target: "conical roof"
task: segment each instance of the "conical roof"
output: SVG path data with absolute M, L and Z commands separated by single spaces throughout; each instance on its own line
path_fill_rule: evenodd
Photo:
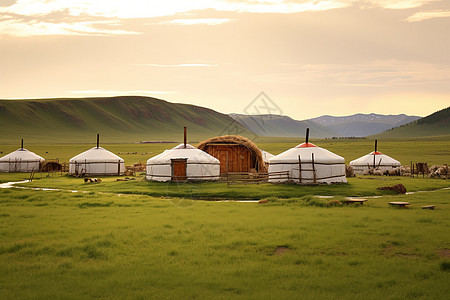
M 361 157 L 350 162 L 350 165 L 363 166 L 368 166 L 372 167 L 374 162 L 374 155 L 375 157 L 375 165 L 378 166 L 400 166 L 401 164 L 400 162 L 390 157 L 389 156 L 377 151 L 377 152 L 374 151 L 370 153 Z
M 345 163 L 345 159 L 341 156 L 337 155 L 330 151 L 323 148 L 317 146 L 311 143 L 302 143 L 293 148 L 287 150 L 280 154 L 275 156 L 269 160 L 269 164 L 276 163 L 287 163 L 298 162 L 299 155 L 302 162 L 304 163 L 308 162 L 312 162 L 312 154 L 314 154 L 314 163 Z
M 0 158 L 0 161 L 19 161 L 19 160 L 23 162 L 32 161 L 42 161 L 46 160 L 42 157 L 24 148 L 21 148 L 8 154 Z
M 125 162 L 122 158 L 115 154 L 101 147 L 94 147 L 90 149 L 79 154 L 75 156 L 69 160 L 70 163 L 79 162 L 118 162 L 116 161 Z
M 272 154 L 264 150 L 262 150 L 260 149 L 263 159 L 264 162 L 267 163 L 268 163 L 270 159 L 274 157 L 275 155 Z
M 220 164 L 219 160 L 205 152 L 189 144 L 186 144 L 186 148 L 183 143 L 171 149 L 166 150 L 160 154 L 153 157 L 148 160 L 146 164 L 152 164 L 165 163 L 169 162 L 173 159 L 177 159 L 178 158 L 182 159 L 187 158 L 187 163 L 203 163 Z

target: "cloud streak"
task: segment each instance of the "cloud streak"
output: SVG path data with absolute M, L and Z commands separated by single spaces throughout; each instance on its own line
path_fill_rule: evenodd
M 418 22 L 435 18 L 439 18 L 450 17 L 450 11 L 436 10 L 437 11 L 433 11 L 419 12 L 414 14 L 406 19 L 407 22 Z
M 219 65 L 204 63 L 185 63 L 183 64 L 140 64 L 141 66 L 158 67 L 176 68 L 181 67 L 216 67 Z
M 0 33 L 12 36 L 21 37 L 55 35 L 87 36 L 106 36 L 119 35 L 140 34 L 137 32 L 114 29 L 101 28 L 101 26 L 115 25 L 117 22 L 109 21 L 91 21 L 67 23 L 66 22 L 60 23 L 53 23 L 34 20 L 28 21 L 23 21 L 7 19 L 6 21 L 0 21 Z
M 130 95 L 152 95 L 161 94 L 159 95 L 172 94 L 176 92 L 172 91 L 160 91 L 138 90 L 124 91 L 112 90 L 82 90 L 78 91 L 70 91 L 70 93 L 77 94 L 95 95 Z
M 198 0 L 194 1 L 176 0 L 155 1 L 151 0 L 70 0 L 17 0 L 14 4 L 7 6 L 0 6 L 0 35 L 24 36 L 47 35 L 114 35 L 137 34 L 137 32 L 124 30 L 100 28 L 105 19 L 112 20 L 119 24 L 117 19 L 131 19 L 164 17 L 175 19 L 153 24 L 178 25 L 221 25 L 232 21 L 235 19 L 223 18 L 198 18 L 188 19 L 174 18 L 178 15 L 199 11 L 212 10 L 218 12 L 241 13 L 279 13 L 286 14 L 313 11 L 322 11 L 354 6 L 359 7 L 363 5 L 370 7 L 379 7 L 391 9 L 405 9 L 416 8 L 437 0 L 367 0 L 363 2 L 359 0 L 248 0 L 241 1 L 229 0 Z M 448 17 L 448 11 L 417 13 L 405 20 L 409 22 L 420 21 L 432 18 L 443 17 Z M 70 18 L 73 22 L 67 22 Z
M 162 22 L 156 24 L 163 24 L 182 25 L 219 25 L 233 21 L 233 19 L 223 18 L 201 18 L 199 19 L 177 19 L 169 21 Z
M 450 81 L 450 68 L 432 64 L 406 61 L 392 60 L 384 60 L 380 61 L 375 61 L 364 64 L 313 64 L 298 66 L 290 66 L 292 71 L 283 73 L 271 74 L 259 77 L 257 81 L 266 82 L 281 82 L 294 84 L 300 82 L 310 83 L 315 82 L 326 83 L 329 85 L 337 87 L 383 87 L 419 85 L 423 85 L 439 83 L 444 83 Z

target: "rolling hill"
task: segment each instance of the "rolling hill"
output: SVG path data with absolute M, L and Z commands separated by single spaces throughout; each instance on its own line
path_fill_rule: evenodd
M 304 121 L 297 121 L 287 116 L 273 115 L 254 115 L 230 114 L 230 116 L 242 125 L 259 136 L 274 137 L 305 137 L 306 128 L 310 128 L 312 138 L 323 138 L 335 136 L 336 133 L 314 122 L 308 120 Z
M 428 116 L 401 126 L 391 129 L 379 134 L 373 136 L 379 138 L 393 138 L 414 137 L 441 136 L 450 135 L 450 107 L 445 108 Z
M 186 104 L 172 103 L 163 100 L 147 97 L 125 96 L 123 97 L 85 98 L 22 100 L 0 100 L 0 126 L 1 130 L 0 143 L 6 144 L 17 143 L 22 137 L 27 142 L 51 141 L 55 143 L 64 142 L 95 142 L 97 132 L 101 134 L 101 140 L 106 143 L 121 142 L 137 142 L 145 140 L 166 140 L 183 141 L 183 127 L 188 126 L 188 140 L 197 141 L 221 134 L 236 133 L 248 136 L 254 135 L 228 116 L 206 108 Z
M 357 114 L 349 116 L 337 117 L 327 115 L 316 118 L 310 119 L 307 121 L 313 121 L 336 133 L 336 136 L 347 137 L 363 137 L 380 133 L 391 128 L 400 126 L 419 119 L 421 118 L 417 116 L 408 116 L 404 114 L 396 115 L 382 115 L 373 113 L 371 114 Z

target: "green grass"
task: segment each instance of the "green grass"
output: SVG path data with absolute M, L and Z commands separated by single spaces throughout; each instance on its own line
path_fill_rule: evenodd
M 402 196 L 388 195 L 370 200 L 363 206 L 320 207 L 307 205 L 312 199 L 306 196 L 293 201 L 272 197 L 268 204 L 197 201 L 185 206 L 176 206 L 171 200 L 139 195 L 124 195 L 102 194 L 97 192 L 79 193 L 2 189 L 0 194 L 0 294 L 3 299 L 46 298 L 72 299 L 89 298 L 122 299 L 174 299 L 178 298 L 221 299 L 382 299 L 444 299 L 449 292 L 449 258 L 442 255 L 450 246 L 448 236 L 450 191 L 446 190 Z M 410 209 L 389 209 L 387 202 L 405 198 L 413 204 Z M 419 206 L 434 203 L 437 207 L 435 211 L 422 210 Z M 282 255 L 275 254 L 278 246 L 288 248 Z
M 269 197 L 292 198 L 308 195 L 317 195 L 364 196 L 375 196 L 391 194 L 394 192 L 377 190 L 378 187 L 389 186 L 401 183 L 405 186 L 408 192 L 432 190 L 449 187 L 450 183 L 445 180 L 421 178 L 397 177 L 365 176 L 353 178 L 348 178 L 349 184 L 306 186 L 291 184 L 273 184 L 267 183 L 255 185 L 229 185 L 223 182 L 187 183 L 170 183 L 152 182 L 145 180 L 144 176 L 140 175 L 135 180 L 125 181 L 116 181 L 116 177 L 103 177 L 101 183 L 95 184 L 85 183 L 83 179 L 68 176 L 36 177 L 33 182 L 21 184 L 21 186 L 30 187 L 52 188 L 56 189 L 113 193 L 120 194 L 129 194 L 170 197 L 178 197 L 209 200 L 224 199 L 261 199 Z
M 378 150 L 398 160 L 404 165 L 410 165 L 410 161 L 417 162 L 427 162 L 429 165 L 449 163 L 448 159 L 450 156 L 450 139 L 446 137 L 428 138 L 392 139 L 378 140 Z M 101 146 L 117 154 L 122 157 L 127 165 L 138 162 L 146 163 L 148 159 L 168 149 L 175 147 L 177 144 L 172 143 L 166 144 L 161 143 L 155 144 L 137 144 L 131 143 L 103 144 L 102 142 Z M 327 139 L 325 140 L 312 140 L 316 145 L 327 149 L 345 158 L 347 164 L 352 160 L 356 159 L 373 151 L 374 140 L 366 139 L 343 139 L 331 140 Z M 95 146 L 95 139 L 91 144 L 67 143 L 45 143 L 42 141 L 25 146 L 28 150 L 32 151 L 46 159 L 53 159 L 57 158 L 62 162 L 68 162 L 70 158 L 82 152 Z M 258 137 L 255 141 L 260 148 L 276 155 L 297 145 L 303 142 L 303 139 L 293 138 L 276 138 Z M 10 152 L 19 149 L 19 140 L 17 144 L 4 144 L 0 145 L 0 157 Z M 191 144 L 196 145 L 195 141 Z
M 445 299 L 450 292 L 449 226 L 450 193 L 448 180 L 399 177 L 351 177 L 348 184 L 309 186 L 263 184 L 242 186 L 223 183 L 189 183 L 185 184 L 146 182 L 140 174 L 135 181 L 117 182 L 115 177 L 105 177 L 100 184 L 86 184 L 83 179 L 44 173 L 35 175 L 35 180 L 23 186 L 59 188 L 63 191 L 41 191 L 22 189 L 0 189 L 0 299 L 78 299 L 82 298 L 127 299 L 206 299 Z M 424 161 L 430 164 L 445 163 L 450 155 L 449 140 L 444 138 L 379 141 L 380 150 L 402 161 Z M 372 140 L 313 140 L 317 144 L 345 157 L 347 162 L 372 151 Z M 116 153 L 122 152 L 127 165 L 133 162 L 144 161 L 174 144 L 109 144 L 104 147 Z M 77 144 L 46 144 L 42 141 L 27 148 L 48 158 L 59 158 L 63 161 L 93 146 Z M 255 140 L 262 149 L 277 154 L 301 142 L 296 139 L 279 139 L 259 138 Z M 396 195 L 375 188 L 403 183 L 409 191 L 428 191 L 407 195 Z M 372 196 L 380 198 L 371 198 L 363 205 L 329 205 L 350 196 Z M 267 204 L 207 201 L 197 200 L 202 199 L 268 199 Z M 29 173 L 7 174 L 0 174 L 0 183 L 28 179 Z M 411 203 L 408 209 L 389 208 L 390 201 L 407 201 Z M 16 150 L 14 145 L 2 145 L 0 151 Z M 437 205 L 434 211 L 420 209 L 425 205 Z M 283 246 L 285 253 L 276 254 L 277 247 Z M 319 198 L 312 195 L 330 195 L 334 198 Z

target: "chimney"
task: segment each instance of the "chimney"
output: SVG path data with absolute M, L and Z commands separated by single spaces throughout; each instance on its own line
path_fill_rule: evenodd
M 184 127 L 184 148 L 186 148 L 187 140 L 187 127 Z
M 97 134 L 97 148 L 99 148 L 99 134 Z
M 23 149 L 23 139 L 21 139 L 21 149 Z
M 309 142 L 309 128 L 307 128 L 306 131 L 306 144 L 310 143 Z

